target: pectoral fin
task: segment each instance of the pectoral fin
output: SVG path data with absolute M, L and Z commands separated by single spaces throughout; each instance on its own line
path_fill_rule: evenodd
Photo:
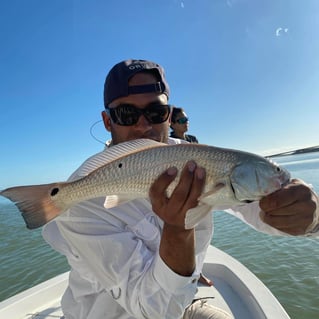
M 214 206 L 214 204 L 218 204 L 219 202 L 218 203 L 220 196 L 220 192 L 225 186 L 225 184 L 223 183 L 217 183 L 211 190 L 207 192 L 202 194 L 199 198 L 199 202 L 205 204 L 212 206 Z
M 204 204 L 205 205 L 200 205 L 187 211 L 185 219 L 185 229 L 189 229 L 193 228 L 198 224 L 200 220 L 206 216 L 212 209 L 212 207 Z
M 138 198 L 142 198 L 141 194 L 127 194 L 123 195 L 110 195 L 106 197 L 104 204 L 104 206 L 106 209 L 115 207 Z
M 187 211 L 185 219 L 185 227 L 186 229 L 190 229 L 196 226 L 202 218 L 204 218 L 212 209 L 214 205 L 219 203 L 220 192 L 225 186 L 226 185 L 222 183 L 218 183 L 209 191 L 203 194 L 199 197 L 199 204 L 198 206 Z

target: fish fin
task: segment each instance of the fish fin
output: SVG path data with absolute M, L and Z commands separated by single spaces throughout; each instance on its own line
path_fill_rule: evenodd
M 216 203 L 218 203 L 218 198 L 220 190 L 222 190 L 226 185 L 223 183 L 217 183 L 211 190 L 207 192 L 202 194 L 199 198 L 199 202 L 205 204 L 212 206 L 213 206 L 214 202 L 214 199 L 216 199 Z
M 124 195 L 108 195 L 105 200 L 104 205 L 104 206 L 106 209 L 115 207 L 125 203 L 133 200 L 140 197 L 136 194 L 126 194 Z
M 204 198 L 210 197 L 214 195 L 218 192 L 223 188 L 225 187 L 225 184 L 223 183 L 219 183 L 215 185 L 214 186 L 212 190 L 211 188 L 211 190 L 207 192 L 202 194 L 199 198 L 199 201 L 202 202 L 206 199 Z
M 186 229 L 190 229 L 196 226 L 200 220 L 206 216 L 212 209 L 215 196 L 217 199 L 219 191 L 225 187 L 225 183 L 217 183 L 213 188 L 213 189 L 207 192 L 202 194 L 199 198 L 199 205 L 187 211 L 185 219 L 185 227 Z
M 185 221 L 185 229 L 189 229 L 193 228 L 198 224 L 200 220 L 206 216 L 212 209 L 212 206 L 204 204 L 205 205 L 199 205 L 193 208 L 188 210 L 186 214 Z
M 11 200 L 17 206 L 21 213 L 25 221 L 27 228 L 34 229 L 42 226 L 63 212 L 67 208 L 62 209 L 56 205 L 51 196 L 54 192 L 58 191 L 63 183 L 53 183 L 49 184 L 26 186 L 22 186 L 9 188 L 4 190 L 0 192 L 0 195 L 5 197 Z
M 124 142 L 114 145 L 109 148 L 105 148 L 101 153 L 97 154 L 85 161 L 81 167 L 81 176 L 85 176 L 92 171 L 121 157 L 140 151 L 156 147 L 167 146 L 167 144 L 148 139 L 138 139 Z

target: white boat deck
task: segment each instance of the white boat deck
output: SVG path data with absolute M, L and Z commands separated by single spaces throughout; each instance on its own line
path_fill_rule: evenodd
M 280 303 L 266 286 L 247 268 L 235 259 L 215 247 L 210 246 L 208 250 L 203 269 L 203 273 L 213 280 L 214 284 L 213 290 L 209 287 L 199 287 L 198 296 L 204 296 L 211 295 L 216 297 L 211 302 L 220 307 L 231 312 L 236 319 L 288 319 L 290 318 Z
M 16 295 L 0 303 L 0 319 L 46 319 L 59 318 L 63 316 L 62 310 L 60 304 L 61 298 L 67 286 L 69 273 L 66 272 L 40 284 Z

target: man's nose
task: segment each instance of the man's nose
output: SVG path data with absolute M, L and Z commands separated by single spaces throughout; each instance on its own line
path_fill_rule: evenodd
M 143 114 L 141 114 L 138 121 L 135 126 L 136 128 L 141 130 L 146 131 L 150 130 L 152 127 L 151 123 L 148 120 Z

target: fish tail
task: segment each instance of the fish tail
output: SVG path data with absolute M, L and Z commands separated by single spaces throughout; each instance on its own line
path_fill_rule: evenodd
M 34 229 L 42 226 L 62 213 L 68 207 L 60 207 L 64 205 L 57 205 L 57 201 L 55 200 L 55 196 L 59 191 L 63 183 L 53 183 L 51 184 L 13 187 L 4 190 L 0 192 L 0 195 L 10 199 L 19 209 L 25 221 L 27 228 Z

